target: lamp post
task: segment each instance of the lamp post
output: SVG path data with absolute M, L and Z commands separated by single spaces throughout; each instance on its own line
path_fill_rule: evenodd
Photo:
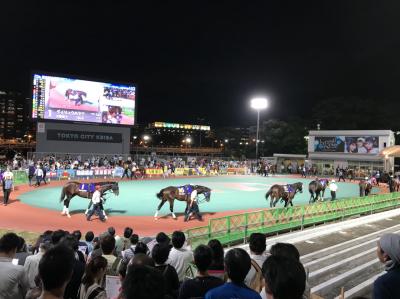
M 258 152 L 259 134 L 259 124 L 260 114 L 260 110 L 266 109 L 268 106 L 268 102 L 266 98 L 262 98 L 260 97 L 258 98 L 253 98 L 251 101 L 251 108 L 257 110 L 257 121 L 256 140 L 256 160 L 258 160 Z

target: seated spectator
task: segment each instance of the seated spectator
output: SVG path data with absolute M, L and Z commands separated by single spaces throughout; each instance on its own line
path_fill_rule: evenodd
M 287 258 L 282 256 L 278 256 L 271 255 L 264 263 L 262 268 L 265 284 L 266 299 L 301 299 L 305 290 L 306 282 L 306 274 L 304 268 L 301 263 L 291 258 Z
M 377 256 L 381 263 L 385 264 L 386 273 L 375 280 L 373 290 L 374 298 L 377 299 L 385 298 L 386 299 L 396 298 L 400 298 L 400 290 L 399 286 L 400 278 L 400 235 L 392 233 L 390 233 L 382 236 L 378 242 L 377 247 Z
M 18 261 L 18 265 L 24 266 L 26 258 L 31 255 L 28 251 L 25 241 L 22 237 L 18 237 L 20 238 L 20 242 L 15 257 Z
M 261 299 L 260 295 L 255 291 L 249 288 L 244 284 L 244 280 L 251 267 L 251 260 L 249 254 L 244 250 L 239 248 L 235 248 L 228 251 L 226 255 L 224 260 L 225 268 L 227 274 L 230 281 L 219 287 L 213 289 L 207 292 L 205 298 L 208 299 L 229 299 L 233 298 L 242 299 Z
M 74 252 L 66 246 L 60 245 L 61 246 L 56 246 L 48 250 L 43 256 L 39 264 L 39 273 L 42 283 L 42 294 L 40 299 L 63 299 L 66 287 L 72 276 L 75 262 Z M 66 299 L 71 297 L 65 297 Z M 72 298 L 76 298 L 76 296 Z
M 118 269 L 121 263 L 121 259 L 117 257 L 112 253 L 114 253 L 115 245 L 115 238 L 111 235 L 106 235 L 101 239 L 100 243 L 100 247 L 102 254 L 102 255 L 107 261 L 107 268 L 106 273 L 107 275 L 118 276 Z M 93 255 L 92 258 L 94 258 Z
M 156 244 L 153 248 L 152 253 L 152 257 L 155 263 L 155 268 L 161 272 L 165 279 L 166 285 L 166 293 L 172 297 L 176 298 L 178 293 L 179 285 L 179 279 L 175 268 L 168 264 L 166 264 L 169 255 L 170 249 L 168 245 L 162 244 Z
M 39 251 L 37 254 L 33 255 L 27 257 L 24 265 L 24 269 L 28 282 L 30 288 L 34 288 L 38 285 L 35 283 L 35 279 L 38 274 L 38 269 L 39 263 L 44 254 L 49 250 L 51 246 L 49 242 L 44 242 L 46 243 L 41 243 L 39 247 Z
M 79 299 L 107 299 L 106 291 L 101 286 L 103 277 L 104 277 L 107 267 L 107 261 L 103 256 L 98 256 L 93 259 L 87 264 L 84 275 L 82 279 L 82 282 L 79 289 Z
M 71 234 L 77 239 L 78 243 L 78 247 L 79 251 L 83 253 L 85 256 L 85 257 L 89 254 L 88 250 L 88 246 L 86 242 L 82 241 L 81 240 L 82 235 L 80 230 L 76 230 Z
M 267 257 L 265 253 L 266 247 L 266 238 L 265 234 L 258 233 L 254 233 L 250 235 L 249 241 L 250 255 L 252 267 L 251 267 L 249 272 L 246 277 L 245 282 L 247 286 L 253 289 L 258 292 L 260 292 L 262 288 L 262 271 L 261 269 L 263 264 Z
M 60 241 L 67 233 L 65 231 L 61 230 L 56 230 L 58 231 L 54 231 L 51 236 L 51 241 L 53 245 L 57 245 Z
M 19 265 L 15 265 L 11 262 L 15 256 L 18 247 L 20 243 L 20 238 L 16 234 L 12 233 L 5 233 L 0 239 L 0 298 L 5 299 L 24 298 L 25 295 L 29 287 L 24 271 L 23 267 Z
M 132 228 L 128 227 L 127 226 L 124 230 L 124 235 L 122 238 L 118 236 L 116 238 L 116 253 L 117 255 L 121 253 L 124 250 L 128 249 L 130 246 L 130 237 L 132 236 L 133 230 Z
M 296 261 L 300 262 L 300 254 L 298 250 L 293 244 L 287 243 L 277 243 L 272 246 L 270 250 L 270 254 L 274 256 L 279 256 L 287 258 L 296 260 Z M 307 268 L 306 271 L 306 286 L 305 291 L 303 295 L 303 298 L 309 298 L 310 296 L 311 290 L 309 285 L 307 281 L 308 280 L 307 275 Z M 266 297 L 265 288 L 264 287 L 260 294 L 263 299 L 267 298 Z
M 147 245 L 142 242 L 138 242 L 135 247 L 134 254 L 142 253 L 147 255 L 149 254 L 149 250 L 147 246 Z
M 208 246 L 211 248 L 212 252 L 212 261 L 210 266 L 209 267 L 208 271 L 209 275 L 219 278 L 225 281 L 224 259 L 224 250 L 219 240 L 215 239 L 208 241 Z
M 166 295 L 165 281 L 164 278 L 160 272 L 152 267 L 148 266 L 136 265 L 129 265 L 127 273 L 122 287 L 123 299 L 158 299 L 169 298 Z
M 65 289 L 64 298 L 76 298 L 77 296 L 80 285 L 85 269 L 85 261 L 82 253 L 78 249 L 78 242 L 73 235 L 67 235 L 61 240 L 60 245 L 70 248 L 74 253 L 75 259 L 73 269 L 73 274 L 70 280 Z
M 94 233 L 92 231 L 88 231 L 85 235 L 85 240 L 87 247 L 88 251 L 88 255 L 93 251 L 94 247 L 93 241 L 94 239 Z
M 130 259 L 134 256 L 135 248 L 136 246 L 139 241 L 139 236 L 136 234 L 132 234 L 130 238 L 130 247 L 121 252 L 121 257 L 124 262 L 129 262 Z
M 180 283 L 184 280 L 185 276 L 185 272 L 187 268 L 189 263 L 193 261 L 193 255 L 192 251 L 183 248 L 186 239 L 184 233 L 180 231 L 174 231 L 172 235 L 172 243 L 173 247 L 169 254 L 168 263 L 176 269 Z
M 210 247 L 205 245 L 199 245 L 194 251 L 194 262 L 197 268 L 198 272 L 196 278 L 184 281 L 180 288 L 179 293 L 179 299 L 204 298 L 205 294 L 210 290 L 217 287 L 221 286 L 224 282 L 220 279 L 209 275 L 208 268 L 211 264 L 212 260 L 212 251 Z

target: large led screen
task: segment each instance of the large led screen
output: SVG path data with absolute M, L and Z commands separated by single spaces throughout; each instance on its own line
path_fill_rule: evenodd
M 32 117 L 37 119 L 97 123 L 116 125 L 134 125 L 135 121 L 135 86 L 100 82 L 45 75 L 41 74 L 34 74 L 33 79 L 33 96 Z

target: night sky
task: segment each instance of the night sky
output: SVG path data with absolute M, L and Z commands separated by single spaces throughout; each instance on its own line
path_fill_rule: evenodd
M 78 75 L 102 80 L 131 82 L 137 85 L 138 121 L 144 123 L 157 120 L 175 122 L 198 123 L 197 118 L 203 118 L 212 125 L 247 125 L 255 122 L 255 112 L 249 108 L 249 99 L 255 95 L 269 96 L 271 108 L 262 115 L 264 119 L 294 116 L 309 117 L 313 104 L 323 99 L 338 96 L 357 96 L 379 100 L 385 98 L 397 102 L 400 77 L 400 1 L 216 1 L 142 1 L 145 5 L 132 1 L 108 1 L 103 4 L 94 0 L 84 6 L 74 1 L 3 1 L 0 5 L 0 89 L 19 90 L 30 95 L 30 71 L 35 70 Z

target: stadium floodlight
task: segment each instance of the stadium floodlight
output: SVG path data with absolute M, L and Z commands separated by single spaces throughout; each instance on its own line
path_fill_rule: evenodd
M 144 135 L 143 138 L 144 141 L 146 141 L 150 140 L 150 136 L 148 135 Z
M 256 140 L 256 159 L 258 159 L 258 152 L 259 134 L 259 126 L 260 110 L 266 109 L 268 106 L 268 102 L 266 98 L 262 97 L 256 97 L 251 100 L 250 104 L 253 109 L 257 110 L 257 121 Z
M 223 140 L 226 142 L 224 143 L 228 143 L 229 140 L 227 139 Z
M 186 143 L 191 143 L 192 139 L 189 137 L 188 137 L 184 140 L 186 140 Z

